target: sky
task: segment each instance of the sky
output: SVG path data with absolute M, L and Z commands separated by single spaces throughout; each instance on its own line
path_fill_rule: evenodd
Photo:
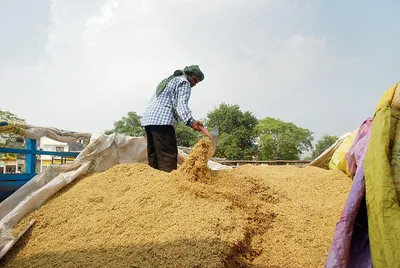
M 158 83 L 176 70 L 192 64 L 200 65 L 206 79 L 193 88 L 189 104 L 196 119 L 206 118 L 207 113 L 221 104 L 238 104 L 243 111 L 251 111 L 257 118 L 274 117 L 311 130 L 316 140 L 325 134 L 340 136 L 357 128 L 367 118 L 374 115 L 376 105 L 384 92 L 399 81 L 400 33 L 398 14 L 400 2 L 395 0 L 376 1 L 362 0 L 344 1 L 310 0 L 58 0 L 0 0 L 0 109 L 9 111 L 25 119 L 28 124 L 83 132 L 100 133 L 113 127 L 113 123 L 132 111 L 142 114 Z

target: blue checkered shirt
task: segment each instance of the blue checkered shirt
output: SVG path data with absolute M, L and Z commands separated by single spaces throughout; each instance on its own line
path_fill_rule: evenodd
M 167 83 L 166 87 L 159 96 L 153 95 L 149 103 L 141 120 L 142 126 L 155 125 L 170 125 L 175 128 L 178 122 L 180 121 L 184 122 L 187 126 L 191 126 L 195 120 L 193 119 L 191 111 L 188 106 L 188 102 L 191 94 L 191 85 L 185 76 L 180 76 L 174 78 Z

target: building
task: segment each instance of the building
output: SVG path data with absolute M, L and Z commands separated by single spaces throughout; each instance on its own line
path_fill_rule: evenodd
M 83 142 L 77 142 L 65 143 L 56 141 L 46 137 L 40 138 L 40 144 L 38 144 L 38 150 L 57 152 L 79 152 L 83 150 L 85 146 Z M 42 155 L 37 157 L 40 162 L 39 166 L 41 171 L 42 171 L 49 166 L 53 164 L 63 164 L 68 163 L 74 161 L 74 157 L 66 157 L 46 155 Z
M 7 156 L 8 157 L 4 157 L 0 158 L 0 174 L 10 174 L 23 173 L 25 170 L 25 160 L 23 159 L 17 159 L 17 157 L 13 157 Z
M 85 146 L 83 142 L 79 142 L 65 143 L 56 141 L 46 137 L 42 137 L 41 139 L 36 141 L 37 146 L 37 150 L 56 152 L 79 152 L 83 150 Z M 6 174 L 25 173 L 25 162 L 26 156 L 22 155 L 8 154 L 0 159 L 0 174 Z M 49 166 L 53 164 L 63 164 L 68 163 L 74 161 L 74 157 L 66 157 L 47 155 L 37 155 L 36 172 L 41 172 Z

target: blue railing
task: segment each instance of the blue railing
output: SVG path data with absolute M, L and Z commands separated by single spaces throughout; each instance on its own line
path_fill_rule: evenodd
M 36 155 L 51 155 L 65 157 L 75 157 L 80 153 L 74 152 L 61 152 L 47 151 L 37 150 L 36 140 L 30 139 L 26 139 L 26 149 L 4 148 L 0 148 L 0 153 L 4 153 L 25 154 L 26 156 L 25 169 L 25 173 L 21 174 L 0 174 L 0 202 L 2 201 L 22 186 L 36 175 Z

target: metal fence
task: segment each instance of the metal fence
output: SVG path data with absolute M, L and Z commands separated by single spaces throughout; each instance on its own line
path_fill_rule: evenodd
M 37 155 L 50 155 L 64 157 L 72 157 L 74 158 L 80 153 L 76 152 L 59 152 L 49 151 L 37 150 L 36 140 L 32 139 L 26 139 L 26 149 L 6 148 L 0 148 L 0 153 L 22 154 L 26 155 L 25 166 L 25 171 L 19 174 L 0 174 L 0 202 L 5 199 L 22 186 L 26 183 L 36 175 L 36 165 Z

